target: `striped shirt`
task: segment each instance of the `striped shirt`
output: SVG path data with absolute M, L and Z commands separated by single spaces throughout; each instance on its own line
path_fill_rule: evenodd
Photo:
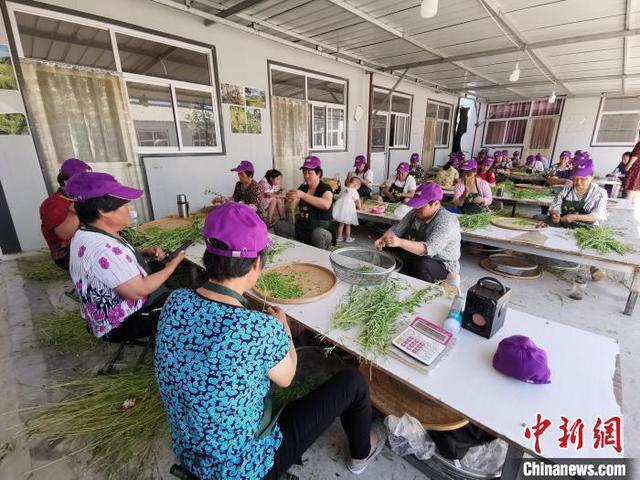
M 592 182 L 583 198 L 578 196 L 573 185 L 565 185 L 563 189 L 556 195 L 549 208 L 549 212 L 555 211 L 560 213 L 562 209 L 562 205 L 564 201 L 568 201 L 579 202 L 584 199 L 584 210 L 590 214 L 595 215 L 598 221 L 605 221 L 607 218 L 607 202 L 608 196 L 606 190 Z

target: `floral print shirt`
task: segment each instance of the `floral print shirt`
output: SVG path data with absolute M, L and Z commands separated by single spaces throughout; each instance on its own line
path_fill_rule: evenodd
M 131 246 L 101 233 L 80 229 L 75 233 L 70 246 L 70 274 L 81 301 L 81 313 L 95 337 L 101 337 L 121 324 L 129 316 L 142 308 L 148 297 L 138 300 L 127 300 L 117 292 L 116 287 L 137 276 L 146 276 L 144 269 L 138 264 Z
M 236 183 L 232 197 L 235 202 L 240 202 L 250 206 L 254 207 L 261 219 L 265 220 L 266 217 L 262 201 L 264 193 L 256 181 L 253 179 L 249 186 L 245 188 L 240 181 Z

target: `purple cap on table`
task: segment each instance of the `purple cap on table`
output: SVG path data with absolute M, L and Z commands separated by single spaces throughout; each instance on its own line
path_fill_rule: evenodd
M 317 168 L 321 168 L 321 161 L 319 157 L 315 156 L 308 156 L 305 160 L 302 167 L 300 167 L 301 170 L 305 169 L 312 170 Z
M 252 208 L 242 203 L 229 202 L 220 206 L 207 215 L 203 228 L 203 235 L 207 251 L 212 254 L 229 257 L 244 258 L 257 258 L 262 250 L 271 245 L 271 241 L 268 234 L 266 225 Z M 213 239 L 223 242 L 228 248 L 218 248 L 211 245 Z
M 476 170 L 478 166 L 477 162 L 475 158 L 471 158 L 460 165 L 460 169 L 464 171 L 471 171 Z
M 110 174 L 98 172 L 85 172 L 73 175 L 65 184 L 65 192 L 75 200 L 80 202 L 107 195 L 126 200 L 136 200 L 144 194 L 142 190 L 122 185 Z
M 253 164 L 250 161 L 242 160 L 239 165 L 231 170 L 231 171 L 238 172 L 251 172 L 251 173 L 255 172 L 255 169 Z
M 80 173 L 84 173 L 92 170 L 88 164 L 83 161 L 76 158 L 69 158 L 63 162 L 60 168 L 60 172 L 68 178 L 75 174 Z
M 443 192 L 441 186 L 434 182 L 427 182 L 420 185 L 416 191 L 416 195 L 407 202 L 408 207 L 420 208 L 433 201 L 440 201 L 443 197 Z
M 500 372 L 525 382 L 539 384 L 546 384 L 550 383 L 551 372 L 548 366 L 546 352 L 535 344 L 529 337 L 521 335 L 515 335 L 506 338 L 501 341 L 493 358 L 493 367 Z
M 412 153 L 411 157 L 410 158 L 410 162 L 412 163 L 416 163 L 420 161 L 420 155 L 417 153 Z
M 396 170 L 397 172 L 402 173 L 408 173 L 410 170 L 410 165 L 406 162 L 401 162 L 398 166 Z
M 593 160 L 589 159 L 590 158 L 586 158 L 574 163 L 572 173 L 572 177 L 580 177 L 582 178 L 592 176 L 594 173 L 594 165 Z
M 357 155 L 355 159 L 354 167 L 359 167 L 365 165 L 366 165 L 367 161 L 365 156 L 363 155 Z

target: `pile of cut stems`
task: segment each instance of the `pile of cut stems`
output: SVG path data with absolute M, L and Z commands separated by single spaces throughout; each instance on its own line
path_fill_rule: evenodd
M 476 214 L 465 214 L 458 217 L 459 222 L 461 227 L 466 230 L 472 230 L 487 227 L 491 222 L 492 213 L 480 213 Z
M 136 228 L 127 228 L 120 232 L 123 237 L 136 248 L 143 249 L 157 245 L 165 251 L 170 252 L 178 248 L 187 241 L 202 242 L 202 228 L 205 216 L 201 214 L 192 215 L 192 224 L 188 226 L 180 227 L 172 229 L 163 229 L 158 227 Z
M 303 288 L 298 278 L 292 274 L 285 274 L 273 271 L 268 271 L 261 274 L 255 286 L 268 297 L 279 299 L 289 299 L 302 297 L 305 294 Z
M 574 233 L 577 243 L 580 248 L 592 248 L 603 254 L 614 252 L 623 255 L 632 249 L 625 245 L 619 240 L 619 236 L 615 231 L 608 227 L 602 226 L 575 228 Z
M 32 257 L 23 257 L 18 259 L 17 263 L 20 275 L 26 279 L 41 282 L 52 282 L 69 280 L 69 276 L 68 272 L 57 266 L 49 256 L 39 255 Z
M 103 342 L 87 331 L 85 320 L 81 317 L 78 308 L 64 310 L 52 311 L 34 318 L 34 327 L 39 344 L 44 347 L 51 348 L 62 353 L 74 353 L 102 346 Z

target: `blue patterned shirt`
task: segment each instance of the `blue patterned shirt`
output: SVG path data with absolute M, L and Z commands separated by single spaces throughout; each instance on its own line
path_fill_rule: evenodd
M 173 292 L 166 301 L 159 320 L 155 354 L 155 372 L 161 396 L 167 412 L 174 451 L 182 465 L 202 480 L 215 479 L 261 479 L 273 466 L 275 452 L 281 443 L 282 435 L 278 427 L 266 438 L 257 441 L 255 434 L 260 424 L 264 399 L 271 385 L 267 372 L 289 352 L 289 338 L 280 322 L 268 314 L 216 302 L 205 298 L 191 290 L 180 289 Z

